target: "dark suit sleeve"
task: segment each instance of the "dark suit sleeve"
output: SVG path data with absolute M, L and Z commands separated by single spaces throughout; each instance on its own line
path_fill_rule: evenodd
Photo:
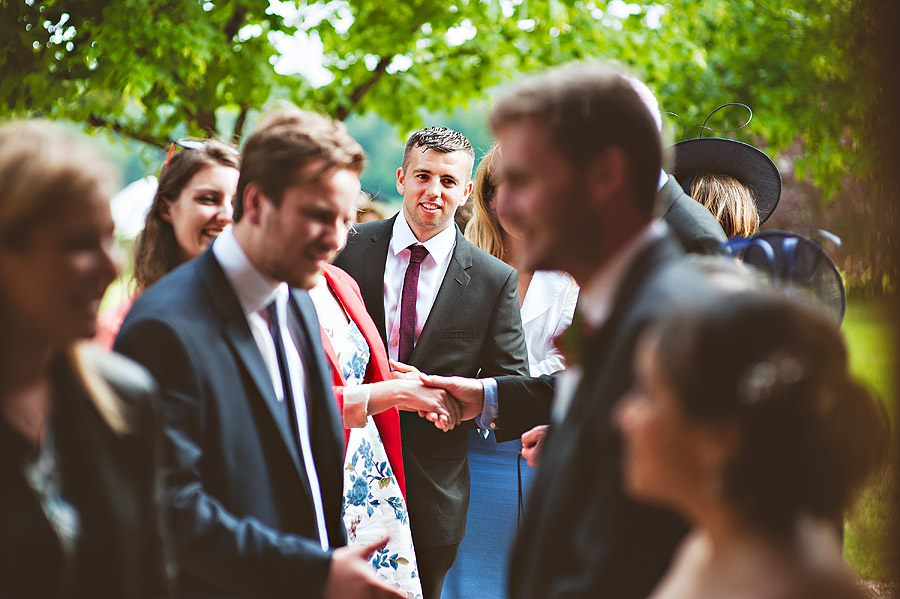
M 240 596 L 273 597 L 296 597 L 298 593 L 319 596 L 326 580 L 330 563 L 330 552 L 324 552 L 317 542 L 295 535 L 281 533 L 250 517 L 238 517 L 206 490 L 200 477 L 202 457 L 201 445 L 203 410 L 210 403 L 205 401 L 206 385 L 196 361 L 203 348 L 193 347 L 189 338 L 177 331 L 182 328 L 151 317 L 127 322 L 117 339 L 115 349 L 146 366 L 159 382 L 162 394 L 162 417 L 164 425 L 165 463 L 164 472 L 168 490 L 169 519 L 173 532 L 179 564 L 193 576 Z
M 722 248 L 723 241 L 717 237 L 711 236 L 705 237 L 698 237 L 690 241 L 685 244 L 685 250 L 689 253 L 695 254 L 716 256 L 725 254 Z
M 517 439 L 525 432 L 537 425 L 549 423 L 554 390 L 558 373 L 534 378 L 518 375 L 496 377 L 498 408 L 496 435 L 499 442 Z

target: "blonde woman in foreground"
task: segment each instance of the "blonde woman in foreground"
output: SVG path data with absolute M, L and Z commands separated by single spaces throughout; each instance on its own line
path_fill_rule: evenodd
M 46 121 L 25 121 L 0 126 L 0 431 L 0 596 L 22 598 L 146 599 L 167 596 L 166 561 L 158 502 L 157 462 L 160 432 L 154 406 L 156 386 L 145 370 L 126 359 L 80 341 L 95 335 L 98 304 L 118 269 L 110 256 L 113 228 L 108 202 L 116 184 L 109 167 L 92 149 Z

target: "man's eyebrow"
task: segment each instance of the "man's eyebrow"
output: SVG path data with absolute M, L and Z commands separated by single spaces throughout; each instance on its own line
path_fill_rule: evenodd
M 431 175 L 436 174 L 432 170 L 422 167 L 414 169 L 413 174 L 423 173 Z M 438 175 L 442 178 L 449 178 L 453 180 L 453 181 L 457 181 L 457 177 L 453 175 L 448 173 L 443 173 L 445 174 Z

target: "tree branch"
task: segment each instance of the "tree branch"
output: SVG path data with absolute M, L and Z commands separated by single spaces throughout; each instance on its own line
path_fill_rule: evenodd
M 242 105 L 241 110 L 237 118 L 234 129 L 233 136 L 233 140 L 236 144 L 242 135 L 250 107 L 249 105 Z
M 96 115 L 92 114 L 88 117 L 88 122 L 91 126 L 111 129 L 113 131 L 122 135 L 158 148 L 165 148 L 165 144 L 161 144 L 157 139 L 149 135 L 128 129 L 117 123 L 108 121 Z
M 230 44 L 239 30 L 243 22 L 247 12 L 246 7 L 236 8 L 229 20 L 226 24 L 223 31 L 224 31 L 226 37 L 226 41 Z
M 382 57 L 374 70 L 370 78 L 356 86 L 350 96 L 350 101 L 349 105 L 343 105 L 338 107 L 336 113 L 337 119 L 343 121 L 349 114 L 352 109 L 360 102 L 363 97 L 384 75 L 387 67 L 394 58 L 394 54 L 390 54 Z

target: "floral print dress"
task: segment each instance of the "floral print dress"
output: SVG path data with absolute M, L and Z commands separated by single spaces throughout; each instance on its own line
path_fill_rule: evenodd
M 412 599 L 421 598 L 422 594 L 405 501 L 391 467 L 377 428 L 372 418 L 368 417 L 365 427 L 351 429 L 345 459 L 343 481 L 343 521 L 348 533 L 350 546 L 365 545 L 389 534 L 390 540 L 384 548 L 374 553 L 369 561 L 378 575 L 394 585 Z M 351 321 L 342 331 L 325 330 L 331 340 L 347 386 L 357 385 L 363 382 L 371 353 L 365 338 L 355 323 Z

